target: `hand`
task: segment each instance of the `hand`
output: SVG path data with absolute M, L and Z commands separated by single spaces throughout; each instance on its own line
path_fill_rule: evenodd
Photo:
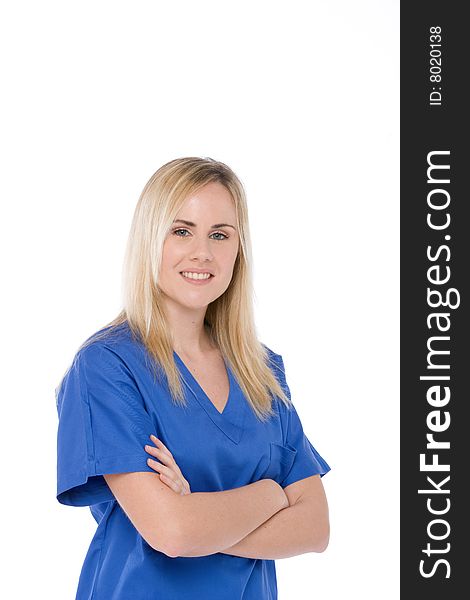
M 160 480 L 174 491 L 180 495 L 186 495 L 191 493 L 189 484 L 182 474 L 170 451 L 166 447 L 161 440 L 151 434 L 151 439 L 157 447 L 146 445 L 145 450 L 150 454 L 158 459 L 162 462 L 158 462 L 152 459 L 147 459 L 147 464 L 153 469 L 159 473 Z

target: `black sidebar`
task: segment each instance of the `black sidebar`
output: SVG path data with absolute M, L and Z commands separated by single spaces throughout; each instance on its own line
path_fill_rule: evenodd
M 401 284 L 400 314 L 401 318 L 401 444 L 400 457 L 401 479 L 401 599 L 452 600 L 470 597 L 470 555 L 469 544 L 470 500 L 470 421 L 467 417 L 470 398 L 467 381 L 470 377 L 469 316 L 470 238 L 470 199 L 469 122 L 470 104 L 466 95 L 469 89 L 470 22 L 464 17 L 465 3 L 426 1 L 401 3 L 401 158 L 401 250 L 400 254 Z

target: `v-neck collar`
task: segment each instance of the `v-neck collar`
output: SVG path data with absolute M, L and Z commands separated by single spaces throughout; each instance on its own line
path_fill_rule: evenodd
M 239 443 L 243 432 L 243 426 L 246 414 L 247 404 L 240 387 L 228 364 L 224 359 L 226 369 L 229 381 L 229 392 L 227 402 L 221 414 L 206 394 L 184 362 L 174 350 L 173 352 L 175 360 L 183 372 L 183 380 L 190 391 L 207 414 L 217 427 L 235 443 Z

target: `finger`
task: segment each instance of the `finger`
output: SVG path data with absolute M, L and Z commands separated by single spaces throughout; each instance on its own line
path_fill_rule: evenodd
M 146 462 L 147 462 L 148 466 L 149 466 L 153 469 L 159 472 L 162 470 L 161 467 L 164 466 L 160 463 L 150 458 L 148 458 Z
M 162 441 L 154 435 L 150 434 L 150 439 L 154 442 L 156 447 L 148 445 L 145 445 L 145 450 L 157 458 L 163 463 L 165 463 L 170 466 L 174 473 L 182 480 L 180 486 L 183 493 L 191 493 L 190 490 L 189 483 L 185 479 L 179 467 L 170 451 L 166 447 Z
M 154 447 L 155 446 L 145 445 L 145 450 L 163 462 L 171 467 L 176 473 L 182 477 L 181 471 L 179 467 L 171 454 L 166 452 L 162 449 Z
M 148 453 L 157 458 L 163 462 L 168 463 L 172 462 L 171 461 L 170 457 L 159 449 L 153 446 L 147 445 L 145 445 L 145 449 Z
M 175 479 L 174 471 L 167 467 L 161 463 L 149 458 L 146 463 L 152 468 L 159 473 L 161 480 L 169 487 L 179 494 L 183 495 L 191 493 L 188 482 L 182 477 L 177 476 Z
M 190 487 L 188 482 L 181 474 L 181 478 L 182 489 L 183 489 L 185 493 L 190 493 Z
M 181 495 L 181 486 L 179 482 L 174 481 L 166 476 L 166 475 L 161 473 L 160 476 L 160 480 L 177 493 Z
M 147 464 L 152 468 L 157 471 L 161 473 L 164 473 L 167 477 L 172 479 L 172 470 L 168 467 L 166 466 L 162 463 L 150 458 L 147 459 Z
M 173 481 L 178 481 L 179 477 L 175 475 L 172 469 L 159 462 L 149 458 L 146 463 L 152 468 L 160 473 L 162 473 L 169 479 Z
M 147 445 L 143 448 L 150 454 L 160 460 L 162 464 L 165 464 L 175 472 L 179 477 L 183 478 L 181 471 L 173 458 L 174 457 L 169 456 L 162 451 L 152 446 Z
M 162 441 L 158 438 L 152 434 L 151 433 L 150 438 L 162 451 L 166 453 L 173 458 L 171 453 Z

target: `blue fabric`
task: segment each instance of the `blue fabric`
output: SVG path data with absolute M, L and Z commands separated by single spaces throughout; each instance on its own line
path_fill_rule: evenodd
M 295 408 L 288 409 L 280 400 L 274 398 L 275 417 L 262 424 L 253 413 L 228 365 L 227 370 L 230 383 L 229 399 L 222 413 L 217 410 L 176 353 L 174 357 L 183 379 L 187 407 L 179 407 L 172 401 L 164 378 L 155 377 L 149 365 L 150 358 L 144 346 L 133 338 L 127 325 L 123 325 L 108 339 L 94 341 L 78 352 L 56 392 L 59 421 L 57 439 L 57 500 L 64 505 L 89 506 L 98 527 L 86 555 L 79 579 L 76 600 L 277 600 L 275 561 L 239 557 L 221 553 L 200 557 L 169 557 L 155 550 L 143 539 L 119 505 L 103 478 L 102 474 L 139 471 L 155 472 L 146 462 L 150 455 L 144 449 L 145 444 L 153 444 L 148 436 L 153 433 L 168 447 L 194 492 L 211 492 L 237 488 L 264 478 L 272 478 L 283 486 L 316 474 L 324 475 L 330 468 L 305 436 Z M 273 372 L 290 398 L 282 357 L 267 348 Z

